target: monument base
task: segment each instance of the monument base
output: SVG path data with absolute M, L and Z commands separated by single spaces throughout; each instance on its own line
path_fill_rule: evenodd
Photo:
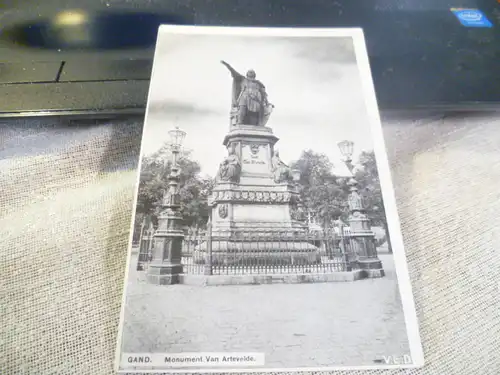
M 357 261 L 359 269 L 365 272 L 367 278 L 380 278 L 385 276 L 385 272 L 383 268 L 382 263 L 378 258 L 369 258 L 365 259 L 360 259 Z
M 360 270 L 353 271 L 324 273 L 307 273 L 299 274 L 295 273 L 287 274 L 259 275 L 260 274 L 216 275 L 196 275 L 186 274 L 180 275 L 180 283 L 186 285 L 205 287 L 210 286 L 218 286 L 251 285 L 274 284 L 291 284 L 314 283 L 350 282 L 361 280 L 367 277 L 366 273 Z
M 145 264 L 147 264 L 149 256 L 149 254 L 145 253 L 139 253 L 138 256 L 138 258 L 136 270 L 139 271 L 143 271 L 145 268 Z
M 211 245 L 211 262 L 213 266 L 222 265 L 260 266 L 261 265 L 271 266 L 300 265 L 309 265 L 321 263 L 321 255 L 319 250 L 316 246 L 306 241 L 281 241 L 269 239 L 259 242 L 232 241 L 225 239 L 220 240 L 214 240 Z M 193 262 L 196 264 L 206 264 L 209 255 L 207 252 L 207 243 L 205 242 L 195 247 L 193 255 Z
M 179 276 L 183 271 L 182 265 L 178 264 L 162 264 L 164 263 L 158 264 L 153 263 L 149 265 L 147 271 L 147 275 L 146 275 L 148 283 L 152 284 L 161 285 L 169 285 L 178 284 L 180 281 Z
M 210 203 L 212 207 L 212 226 L 214 232 L 241 231 L 253 232 L 260 231 L 291 231 L 304 226 L 293 220 L 291 202 L 296 198 L 296 194 L 288 184 L 275 185 L 269 177 L 268 185 L 223 184 L 221 183 L 216 186 L 212 195 Z

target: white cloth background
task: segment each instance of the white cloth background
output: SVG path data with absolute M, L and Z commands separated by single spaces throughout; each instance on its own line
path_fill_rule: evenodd
M 70 128 L 39 120 L 35 125 L 21 121 L 0 123 L 0 374 L 61 375 L 66 374 L 91 375 L 112 374 L 119 317 L 140 140 L 141 124 L 132 121 L 111 125 Z M 423 369 L 342 372 L 348 374 L 464 375 L 500 375 L 500 188 L 500 115 L 467 115 L 463 117 L 423 119 L 387 116 L 383 125 L 392 171 L 427 364 Z

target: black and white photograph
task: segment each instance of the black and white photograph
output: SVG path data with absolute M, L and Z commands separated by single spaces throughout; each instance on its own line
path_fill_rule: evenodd
M 361 29 L 306 29 L 161 26 L 158 34 L 142 142 L 115 366 L 121 372 L 247 372 L 421 367 L 424 360 L 401 232 L 364 37 Z

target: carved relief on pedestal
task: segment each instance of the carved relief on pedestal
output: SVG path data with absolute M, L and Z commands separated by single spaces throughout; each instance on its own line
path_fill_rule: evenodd
M 228 205 L 226 204 L 221 204 L 223 205 L 219 205 L 218 209 L 218 213 L 220 218 L 223 219 L 227 218 L 228 214 Z
M 257 155 L 259 151 L 260 145 L 256 143 L 252 143 L 250 146 L 251 154 L 253 155 Z
M 267 144 L 256 142 L 243 142 L 242 145 L 241 157 L 242 163 L 242 167 L 244 172 L 252 174 L 269 174 L 269 159 L 267 153 Z
M 227 190 L 225 191 L 214 191 L 211 198 L 211 202 L 215 203 L 223 201 L 229 201 L 263 203 L 286 203 L 292 201 L 292 193 L 288 192 L 262 191 L 253 191 L 249 190 L 241 191 L 231 191 Z

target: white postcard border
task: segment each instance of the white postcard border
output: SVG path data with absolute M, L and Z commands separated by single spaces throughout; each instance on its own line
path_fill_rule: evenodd
M 359 68 L 366 106 L 370 120 L 371 131 L 374 143 L 374 149 L 386 214 L 386 218 L 393 248 L 393 255 L 405 320 L 411 355 L 414 363 L 423 366 L 424 362 L 424 357 L 414 299 L 405 250 L 395 196 L 395 192 L 392 181 L 392 177 L 388 160 L 383 132 L 369 60 L 363 31 L 359 29 L 353 37 L 354 41 L 355 53 Z

